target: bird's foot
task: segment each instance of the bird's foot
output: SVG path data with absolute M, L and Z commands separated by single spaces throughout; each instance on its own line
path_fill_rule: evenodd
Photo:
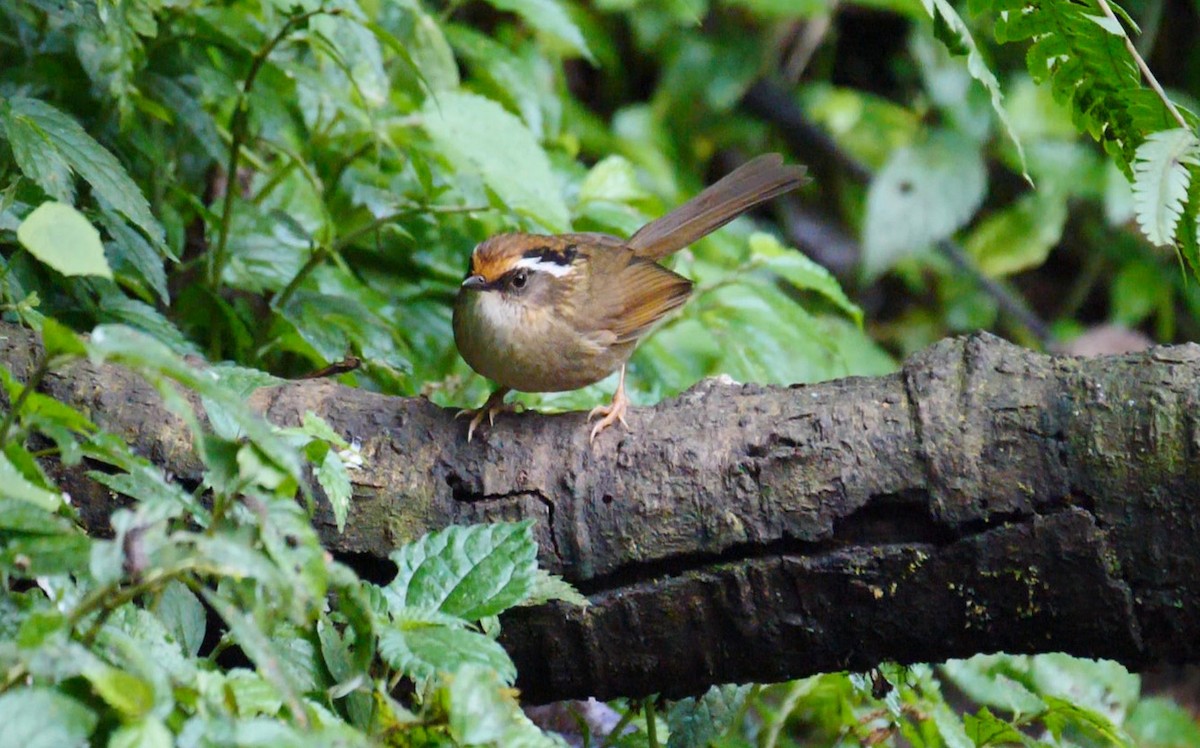
M 628 430 L 632 430 L 624 418 L 628 408 L 629 400 L 625 395 L 623 386 L 616 391 L 610 404 L 598 406 L 591 410 L 587 418 L 588 422 L 597 416 L 602 416 L 592 429 L 588 442 L 594 442 L 597 435 L 618 421 Z
M 467 439 L 470 444 L 475 431 L 486 417 L 490 426 L 494 425 L 495 416 L 504 412 L 511 412 L 515 411 L 515 405 L 504 403 L 504 397 L 508 394 L 509 389 L 498 389 L 491 394 L 483 406 L 477 409 L 462 409 L 455 415 L 456 419 L 468 416 L 472 417 L 468 426 Z

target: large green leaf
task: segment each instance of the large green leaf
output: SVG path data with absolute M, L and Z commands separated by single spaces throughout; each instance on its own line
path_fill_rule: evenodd
M 506 684 L 511 684 L 516 678 L 515 666 L 501 646 L 493 640 L 476 632 L 444 626 L 419 626 L 402 628 L 387 625 L 379 634 L 379 655 L 390 665 L 414 680 L 425 680 L 435 677 L 440 673 L 453 673 L 466 664 L 476 664 L 494 671 Z
M 0 696 L 0 723 L 3 727 L 3 743 L 7 746 L 19 746 L 23 748 L 59 748 L 84 745 L 97 722 L 97 716 L 80 702 L 57 691 L 45 688 L 18 688 Z
M 398 566 L 397 577 L 383 589 L 390 609 L 410 608 L 437 610 L 470 621 L 497 614 L 523 601 L 532 590 L 536 569 L 536 546 L 532 534 L 532 521 L 466 527 L 454 526 L 428 535 L 393 552 L 389 557 Z
M 431 97 L 423 108 L 424 126 L 437 147 L 455 170 L 479 174 L 488 188 L 496 194 L 507 208 L 538 223 L 544 229 L 558 233 L 569 229 L 568 211 L 547 155 L 524 123 L 492 100 L 471 93 L 453 92 Z
M 17 137 L 25 144 L 19 155 L 14 148 L 19 167 L 50 194 L 69 200 L 70 194 L 62 188 L 62 164 L 66 164 L 92 187 L 95 196 L 115 209 L 144 231 L 155 243 L 161 243 L 164 236 L 163 228 L 153 216 L 145 196 L 117 159 L 93 138 L 71 117 L 41 100 L 23 97 L 13 97 L 0 109 L 7 132 L 25 131 Z
M 66 203 L 46 202 L 31 212 L 20 225 L 17 232 L 18 239 L 29 252 L 45 264 L 67 276 L 97 276 L 112 279 L 112 272 L 106 259 L 99 233 L 79 211 Z
M 902 259 L 950 235 L 968 221 L 983 200 L 987 183 L 985 166 L 978 145 L 963 136 L 942 131 L 923 143 L 896 151 L 885 167 L 873 178 L 868 194 L 864 230 L 864 268 L 869 275 L 881 273 Z

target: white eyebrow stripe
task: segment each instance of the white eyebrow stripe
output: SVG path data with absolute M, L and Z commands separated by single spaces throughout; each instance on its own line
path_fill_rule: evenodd
M 567 264 L 565 265 L 535 257 L 529 258 L 524 258 L 515 263 L 514 267 L 549 273 L 557 277 L 562 277 L 574 271 L 573 265 Z

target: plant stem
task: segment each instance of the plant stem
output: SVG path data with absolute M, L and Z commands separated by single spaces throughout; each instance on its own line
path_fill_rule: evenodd
M 1181 113 L 1169 98 L 1130 38 L 1128 34 L 1106 0 L 1096 0 L 1099 6 L 1109 20 L 1119 28 L 1126 48 L 1136 63 L 1146 81 L 1163 102 L 1169 112 L 1181 128 L 1190 130 L 1189 126 Z
M 226 261 L 234 197 L 236 192 L 238 162 L 241 148 L 247 137 L 249 95 L 269 56 L 295 28 L 317 15 L 325 14 L 336 15 L 340 10 L 320 8 L 289 17 L 277 33 L 255 53 L 238 97 L 230 124 L 230 150 L 226 170 L 226 186 L 216 246 L 210 254 L 207 279 L 210 287 L 217 287 Z
M 37 367 L 27 381 L 24 387 L 0 422 L 0 450 L 7 444 L 9 432 L 19 412 L 28 398 L 40 385 L 50 368 L 50 359 L 48 354 L 44 353 Z
M 649 748 L 658 748 L 656 717 L 655 712 L 655 696 L 650 696 L 644 702 L 644 711 L 646 722 L 647 740 Z
M 628 705 L 618 722 L 599 744 L 598 748 L 608 748 L 614 739 L 619 739 L 631 722 L 637 711 L 632 705 Z

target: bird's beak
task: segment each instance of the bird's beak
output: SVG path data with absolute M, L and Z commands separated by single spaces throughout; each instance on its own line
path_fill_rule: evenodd
M 484 290 L 488 287 L 488 283 L 484 277 L 480 275 L 470 275 L 461 283 L 461 288 L 475 290 Z

